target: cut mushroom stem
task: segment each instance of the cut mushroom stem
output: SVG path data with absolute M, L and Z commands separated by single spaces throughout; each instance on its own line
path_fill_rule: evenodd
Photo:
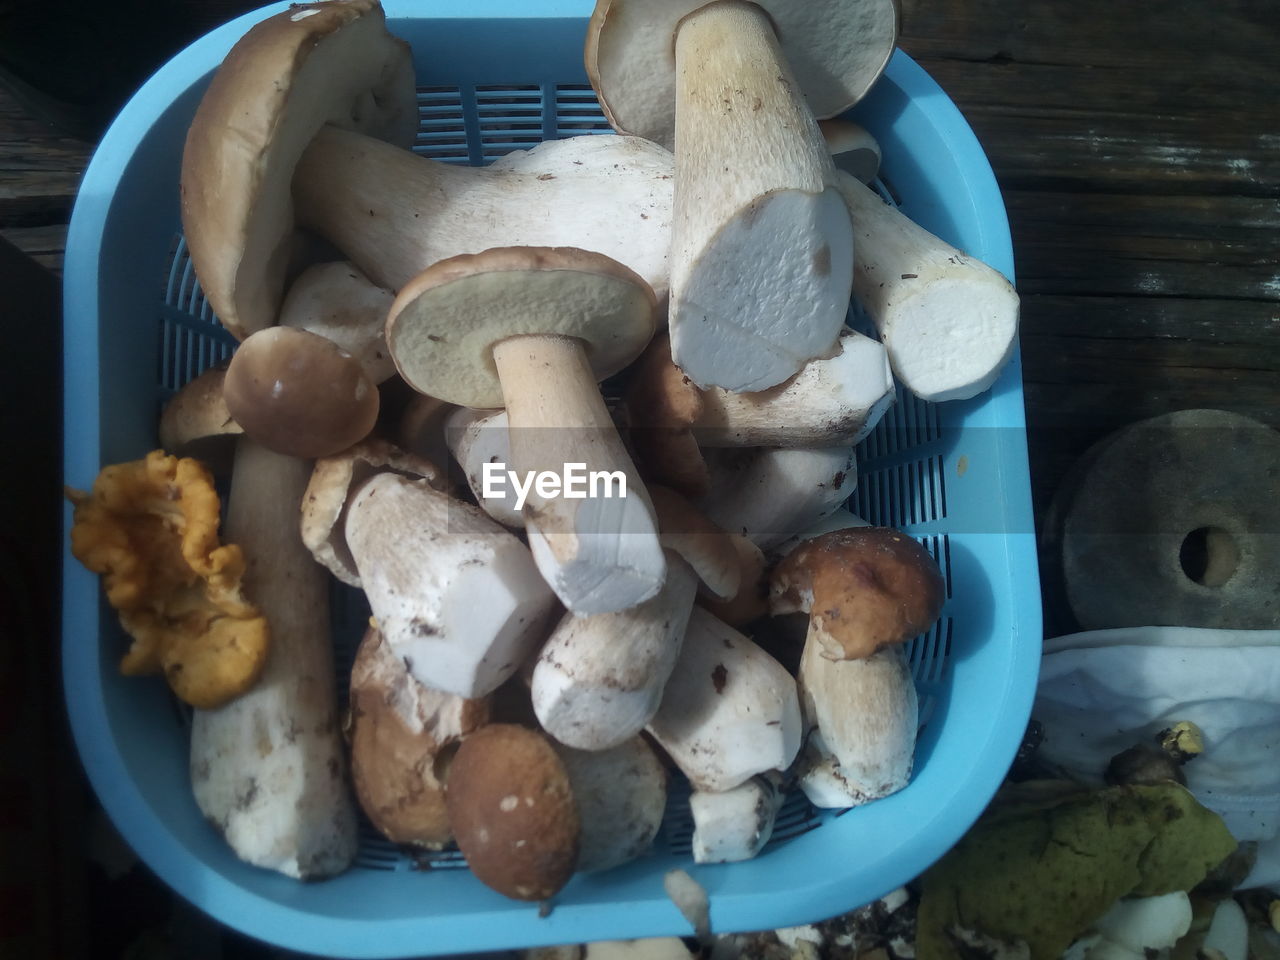
M 649 499 L 601 396 L 596 382 L 631 362 L 651 339 L 655 325 L 653 292 L 638 275 L 607 257 L 574 248 L 502 248 L 443 261 L 425 270 L 401 290 L 388 319 L 388 342 L 402 376 L 417 390 L 466 407 L 507 407 L 511 462 L 497 478 L 516 489 L 532 552 L 541 572 L 566 608 L 579 615 L 613 612 L 640 604 L 659 592 L 666 570 Z
M 781 51 L 768 13 L 744 0 L 719 0 L 696 9 L 680 22 L 675 33 L 676 102 L 675 107 L 676 184 L 672 233 L 670 328 L 675 361 L 697 384 L 737 391 L 758 391 L 785 381 L 811 359 L 829 351 L 844 321 L 852 279 L 853 234 L 847 211 L 831 182 L 835 170 L 801 88 Z M 725 157 L 733 158 L 731 175 Z
M 566 615 L 540 652 L 532 677 L 531 694 L 536 715 L 545 730 L 560 742 L 584 750 L 600 750 L 615 746 L 640 732 L 659 708 L 665 686 L 677 660 L 700 578 L 713 596 L 732 596 L 737 592 L 740 574 L 738 555 L 731 538 L 700 515 L 693 506 L 671 491 L 656 487 L 651 491 L 659 517 L 667 561 L 667 579 L 656 597 L 629 610 L 584 617 Z
M 512 676 L 542 636 L 553 599 L 524 545 L 476 508 L 432 489 L 425 481 L 414 481 L 394 473 L 379 473 L 356 489 L 346 508 L 345 537 L 376 620 L 390 647 L 403 659 L 409 672 L 426 686 L 468 698 L 484 696 Z
M 303 545 L 298 528 L 298 512 L 312 467 L 308 462 L 274 453 L 245 438 L 238 442 L 228 506 L 227 538 L 242 547 L 247 563 L 245 592 L 267 617 L 271 631 L 270 650 L 264 671 L 252 689 L 218 710 L 196 710 L 193 717 L 190 762 L 194 794 L 200 810 L 219 829 L 241 860 L 295 877 L 315 879 L 339 873 L 353 861 L 357 844 L 354 806 L 345 778 L 345 760 L 337 715 L 326 574 Z
M 486 484 L 486 465 L 505 465 L 511 462 L 508 416 L 505 410 L 476 410 L 468 408 L 457 408 L 445 418 L 444 433 L 449 450 L 459 467 L 478 505 L 493 519 L 509 528 L 520 529 L 525 526 L 524 516 L 516 506 L 518 494 L 511 485 L 504 483 L 500 485 Z
M 772 836 L 775 820 L 784 798 L 779 774 L 775 771 L 753 777 L 745 783 L 728 791 L 718 792 L 697 790 L 691 794 L 689 802 L 694 825 L 692 852 L 696 863 L 714 863 L 737 862 L 753 858 L 762 850 Z
M 679 659 L 664 691 L 661 706 L 646 728 L 698 790 L 727 791 L 764 771 L 788 769 L 800 748 L 801 720 L 795 681 L 777 661 L 746 637 L 697 606 L 692 611 Z
M 856 487 L 857 473 L 852 448 L 838 447 L 783 449 L 775 448 L 707 449 L 706 463 L 711 477 L 709 494 L 701 501 L 709 517 L 727 530 L 746 536 L 764 550 L 810 527 L 839 508 Z
M 1014 352 L 1019 313 L 1019 298 L 1011 283 L 998 271 L 944 242 L 881 199 L 878 194 L 848 174 L 838 173 L 836 181 L 854 222 L 859 252 L 853 280 L 853 294 L 874 322 L 894 372 L 904 386 L 925 401 L 965 399 L 976 395 L 991 386 Z

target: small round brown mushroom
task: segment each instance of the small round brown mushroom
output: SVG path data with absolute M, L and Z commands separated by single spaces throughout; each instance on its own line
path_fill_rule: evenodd
M 370 627 L 357 652 L 351 675 L 351 772 L 357 798 L 373 825 L 391 841 L 438 850 L 453 840 L 444 801 L 444 783 L 438 765 L 450 747 L 489 721 L 488 699 L 468 699 L 422 686 L 407 670 L 403 660 L 392 651 L 378 631 Z
M 537 731 L 510 724 L 492 724 L 477 731 L 463 741 L 450 764 L 446 786 L 446 806 L 457 843 L 475 877 L 496 891 L 517 900 L 540 901 L 550 898 L 566 884 L 577 867 L 580 841 L 580 820 L 567 769 L 548 739 Z
M 917 541 L 896 529 L 881 527 L 860 527 L 827 533 L 808 541 L 789 554 L 776 568 L 771 582 L 770 607 L 773 615 L 801 612 L 810 613 L 809 635 L 818 641 L 826 658 L 838 660 L 863 659 L 886 647 L 905 642 L 928 629 L 940 614 L 946 585 L 935 561 Z
M 272 327 L 248 336 L 234 355 L 225 375 L 223 394 L 229 412 L 251 438 L 275 452 L 306 459 L 330 456 L 365 438 L 373 428 L 379 411 L 379 393 L 357 359 L 324 337 L 296 328 Z

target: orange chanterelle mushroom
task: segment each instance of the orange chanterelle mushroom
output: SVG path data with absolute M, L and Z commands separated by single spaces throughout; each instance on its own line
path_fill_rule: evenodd
M 215 708 L 247 690 L 256 680 L 268 655 L 269 629 L 264 615 L 243 596 L 241 582 L 246 564 L 239 546 L 218 543 L 219 499 L 208 471 L 198 460 L 169 456 L 158 449 L 142 460 L 107 466 L 99 474 L 90 493 L 68 490 L 67 495 L 74 505 L 74 524 L 71 533 L 73 555 L 91 571 L 102 575 L 107 597 L 134 642 L 120 663 L 122 673 L 133 676 L 163 671 L 171 688 L 184 701 L 198 708 Z

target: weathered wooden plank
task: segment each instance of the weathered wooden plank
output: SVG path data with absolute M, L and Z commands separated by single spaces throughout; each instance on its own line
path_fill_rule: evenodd
M 44 226 L 20 228 L 0 228 L 0 235 L 40 264 L 57 274 L 61 274 L 68 227 L 66 223 L 55 223 Z
M 927 0 L 902 0 L 903 15 L 902 46 L 923 56 L 979 61 L 1004 61 L 1082 65 L 1148 65 L 1152 69 L 1178 69 L 1191 81 L 1214 78 L 1228 81 L 1244 72 L 1275 70 L 1276 10 L 1271 0 L 1217 0 L 1209 5 L 1200 0 L 1166 0 L 1160 3 L 1115 4 L 1114 0 L 1076 0 L 1072 2 L 1028 3 L 1023 0 L 952 0 L 946 4 Z
M 4 89 L 0 88 L 0 186 L 0 227 L 21 226 L 36 226 L 66 221 L 79 181 L 93 149 L 92 145 L 61 136 L 36 120 Z
M 1280 201 L 1247 197 L 1145 196 L 1007 191 L 1005 197 L 1013 234 L 1019 289 L 1028 294 L 1152 295 L 1209 298 L 1272 300 L 1280 298 Z

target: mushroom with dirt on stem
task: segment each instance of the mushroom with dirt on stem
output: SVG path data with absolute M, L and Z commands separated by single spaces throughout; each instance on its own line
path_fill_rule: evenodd
M 511 452 L 510 476 L 529 493 L 521 509 L 537 566 L 563 604 L 574 613 L 584 615 L 623 610 L 653 597 L 664 583 L 666 568 L 649 499 L 596 384 L 626 366 L 641 352 L 654 334 L 656 305 L 652 289 L 630 269 L 602 255 L 574 248 L 499 248 L 440 261 L 402 288 L 388 316 L 387 341 L 403 379 L 416 390 L 468 408 L 506 408 Z M 590 484 L 573 497 L 571 468 Z
M 694 790 L 689 799 L 694 828 L 691 844 L 695 863 L 715 863 L 736 862 L 755 858 L 771 838 L 776 817 L 784 799 L 782 776 L 778 771 L 768 771 L 751 778 L 739 786 L 721 792 Z
M 329 555 L 353 567 L 388 646 L 403 660 L 410 674 L 426 686 L 467 698 L 478 698 L 493 691 L 511 676 L 542 637 L 555 600 L 537 571 L 526 546 L 474 506 L 455 499 L 432 487 L 438 472 L 432 467 L 416 478 L 409 468 L 416 459 L 402 454 L 398 461 L 357 448 L 317 464 L 307 494 L 326 506 L 316 514 L 316 534 L 324 530 L 324 519 L 336 517 L 341 531 L 332 530 L 324 537 Z M 385 461 L 398 469 L 377 469 Z
M 755 775 L 770 770 L 786 770 L 801 747 L 801 717 L 795 681 L 777 661 L 749 639 L 696 605 L 690 616 L 679 659 L 665 687 L 660 707 L 646 728 L 698 790 L 728 791 Z
M 659 519 L 660 539 L 666 555 L 667 573 L 662 589 L 650 600 L 626 610 L 590 616 L 564 615 L 537 656 L 531 679 L 531 695 L 535 712 L 544 730 L 561 743 L 583 750 L 603 750 L 617 745 L 638 734 L 658 711 L 664 689 L 677 661 L 700 579 L 712 595 L 727 599 L 737 594 L 740 568 L 737 552 L 729 535 L 708 521 L 688 501 L 664 487 L 649 489 Z
M 814 117 L 832 116 L 855 103 L 880 75 L 894 49 L 898 16 L 892 0 L 798 2 L 794 0 L 718 0 L 656 0 L 650 3 L 599 0 L 588 26 L 586 72 L 614 129 L 673 145 L 676 165 L 671 254 L 670 324 L 675 361 L 696 384 L 750 392 L 777 385 L 831 347 L 845 318 L 852 277 L 854 238 L 848 212 L 832 184 L 835 171 Z
M 917 695 L 901 645 L 930 628 L 939 616 L 945 596 L 945 583 L 935 561 L 917 541 L 891 528 L 865 526 L 825 533 L 800 544 L 777 565 L 771 579 L 771 611 L 776 615 L 805 612 L 811 616 L 800 663 L 798 683 L 806 728 L 815 728 L 801 763 L 800 782 L 813 803 L 843 807 L 885 796 L 905 786 L 911 773 L 918 722 Z

